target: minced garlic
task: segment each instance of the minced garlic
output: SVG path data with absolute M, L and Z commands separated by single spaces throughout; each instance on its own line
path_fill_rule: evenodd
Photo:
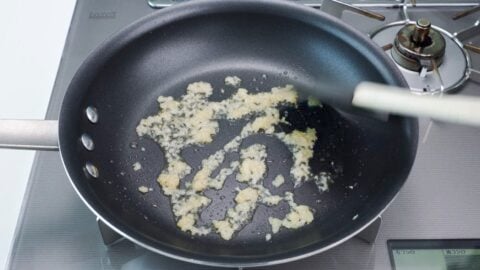
M 236 205 L 232 208 L 228 209 L 224 220 L 216 220 L 212 222 L 216 230 L 223 239 L 227 240 L 231 239 L 232 235 L 237 231 L 249 220 L 250 220 L 257 205 L 258 198 L 264 194 L 259 190 L 263 187 L 258 183 L 263 177 L 266 172 L 266 165 L 265 159 L 267 154 L 265 145 L 255 144 L 245 149 L 242 150 L 240 154 L 241 159 L 239 172 L 236 177 L 238 181 L 247 183 L 250 186 L 242 190 L 239 190 L 235 198 Z M 255 171 L 251 169 L 259 169 L 259 171 Z
M 148 191 L 149 193 L 149 188 L 145 186 L 140 186 L 139 188 L 138 186 L 138 191 L 143 194 L 147 193 Z
M 272 233 L 277 233 L 282 226 L 289 229 L 297 229 L 311 223 L 314 218 L 313 214 L 311 210 L 308 206 L 304 205 L 299 205 L 294 202 L 293 195 L 291 192 L 285 192 L 285 199 L 288 203 L 290 207 L 290 212 L 286 214 L 286 216 L 282 219 L 271 217 L 270 216 L 268 220 L 272 228 Z
M 229 85 L 235 87 L 239 87 L 241 83 L 241 79 L 239 77 L 235 76 L 227 76 L 224 81 L 225 83 L 225 85 Z
M 239 173 L 237 175 L 237 181 L 242 182 L 250 182 L 253 184 L 257 184 L 264 176 L 266 172 L 266 164 L 265 160 L 267 156 L 266 148 L 264 145 L 256 144 L 246 149 L 241 151 L 241 161 L 239 169 Z
M 239 190 L 235 198 L 236 206 L 228 210 L 224 219 L 213 221 L 213 226 L 224 239 L 230 239 L 251 217 L 258 203 L 269 205 L 277 205 L 284 197 L 272 194 L 261 184 L 267 172 L 266 159 L 267 154 L 265 146 L 256 144 L 242 150 L 240 154 L 240 161 L 232 161 L 228 167 L 217 170 L 224 162 L 226 153 L 238 151 L 243 140 L 251 135 L 260 133 L 274 135 L 288 145 L 293 154 L 294 164 L 290 173 L 297 184 L 308 179 L 311 175 L 308 165 L 316 138 L 315 130 L 309 130 L 304 134 L 298 130 L 289 134 L 275 133 L 275 126 L 284 121 L 280 116 L 278 106 L 282 104 L 296 106 L 297 102 L 297 94 L 293 86 L 273 87 L 271 91 L 251 94 L 244 88 L 240 88 L 229 98 L 217 102 L 208 100 L 213 92 L 213 87 L 208 82 L 196 82 L 188 85 L 186 93 L 178 99 L 162 96 L 158 98 L 159 112 L 155 115 L 142 119 L 136 129 L 138 136 L 148 136 L 159 144 L 164 151 L 167 164 L 158 177 L 157 181 L 165 194 L 169 196 L 177 225 L 183 231 L 187 231 L 194 235 L 202 235 L 210 232 L 210 228 L 196 225 L 201 211 L 212 201 L 202 193 L 209 188 L 221 189 L 227 177 L 235 172 L 237 181 L 249 184 L 247 188 Z M 219 130 L 218 121 L 222 119 L 232 120 L 253 119 L 246 124 L 238 135 L 216 152 L 202 161 L 200 169 L 196 171 L 191 182 L 184 183 L 185 188 L 180 188 L 184 177 L 192 173 L 192 169 L 181 156 L 182 150 L 193 145 L 203 145 L 211 143 Z M 225 78 L 225 84 L 239 87 L 241 79 L 234 76 Z M 298 208 L 294 212 L 303 215 L 307 212 L 305 208 Z M 296 217 L 291 214 L 289 220 L 293 224 Z M 285 227 L 296 227 L 285 223 Z M 213 176 L 214 171 L 219 172 Z
M 278 188 L 279 187 L 284 183 L 285 179 L 284 179 L 283 175 L 280 174 L 275 177 L 275 178 L 272 182 L 272 184 L 273 186 Z
M 268 241 L 270 241 L 272 236 L 270 233 L 267 233 L 265 236 L 265 240 Z
M 139 162 L 135 162 L 132 166 L 134 171 L 138 171 L 142 169 L 142 167 L 140 163 Z
M 315 129 L 311 128 L 306 128 L 308 129 L 304 132 L 296 130 L 288 134 L 282 133 L 277 134 L 277 137 L 287 145 L 291 151 L 293 155 L 293 165 L 290 171 L 291 174 L 295 180 L 295 186 L 297 186 L 303 182 L 313 177 L 311 171 L 309 164 L 310 159 L 313 157 L 313 148 L 317 138 Z

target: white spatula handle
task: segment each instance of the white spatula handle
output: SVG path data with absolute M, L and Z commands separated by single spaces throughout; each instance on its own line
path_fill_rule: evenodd
M 416 95 L 406 89 L 367 82 L 362 82 L 356 87 L 352 102 L 354 106 L 372 110 L 382 111 L 401 115 L 417 117 L 427 117 L 438 120 L 448 122 L 476 126 L 480 126 L 480 97 L 466 96 L 456 96 L 448 95 L 438 96 Z

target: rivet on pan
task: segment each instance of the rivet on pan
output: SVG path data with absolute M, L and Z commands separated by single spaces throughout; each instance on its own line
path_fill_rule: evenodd
M 86 115 L 88 119 L 91 123 L 97 123 L 98 121 L 98 113 L 96 108 L 91 106 L 90 106 L 86 108 Z
M 84 133 L 83 135 L 82 133 L 81 140 L 82 144 L 86 149 L 90 151 L 94 150 L 94 143 L 92 139 L 89 135 Z
M 89 162 L 87 162 L 84 168 L 88 174 L 94 178 L 98 178 L 99 176 L 99 171 L 96 166 L 95 166 Z

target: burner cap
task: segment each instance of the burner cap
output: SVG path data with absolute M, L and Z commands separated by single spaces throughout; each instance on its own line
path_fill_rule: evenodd
M 413 71 L 419 71 L 423 68 L 427 68 L 428 72 L 434 69 L 435 63 L 437 67 L 441 65 L 445 51 L 445 38 L 436 30 L 431 28 L 431 24 L 429 20 L 425 19 L 420 19 L 414 24 L 408 24 L 401 28 L 396 35 L 392 52 L 392 57 L 400 66 Z
M 469 56 L 463 48 L 463 44 L 452 34 L 444 29 L 431 25 L 428 31 L 428 35 L 424 35 L 424 29 L 429 27 L 430 23 L 426 20 L 420 20 L 419 22 L 405 21 L 398 21 L 383 26 L 370 33 L 373 40 L 380 46 L 386 47 L 388 51 L 388 55 L 392 58 L 407 81 L 411 90 L 417 93 L 431 94 L 448 91 L 455 89 L 467 81 L 470 67 L 470 60 Z M 414 31 L 411 31 L 409 36 L 412 40 L 406 39 L 411 43 L 423 44 L 427 49 L 423 49 L 422 54 L 426 54 L 428 48 L 433 46 L 434 41 L 436 44 L 444 42 L 444 51 L 436 54 L 440 59 L 431 62 L 430 58 L 413 60 L 400 54 L 392 43 L 407 26 L 420 28 L 416 35 L 413 35 Z M 404 62 L 408 64 L 413 62 L 414 67 L 406 69 L 405 65 L 401 65 L 395 57 L 410 60 Z M 433 68 L 432 62 L 437 64 L 437 72 L 427 70 L 428 67 Z M 417 63 L 423 61 L 422 66 Z M 441 38 L 434 36 L 441 35 Z M 389 49 L 387 45 L 392 45 Z M 442 40 L 438 42 L 435 40 Z M 397 52 L 392 51 L 397 50 Z

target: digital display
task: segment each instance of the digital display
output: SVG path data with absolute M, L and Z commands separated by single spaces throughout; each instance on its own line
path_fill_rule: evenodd
M 389 250 L 392 267 L 395 270 L 480 270 L 480 239 L 456 239 L 454 240 L 390 240 L 387 242 Z

